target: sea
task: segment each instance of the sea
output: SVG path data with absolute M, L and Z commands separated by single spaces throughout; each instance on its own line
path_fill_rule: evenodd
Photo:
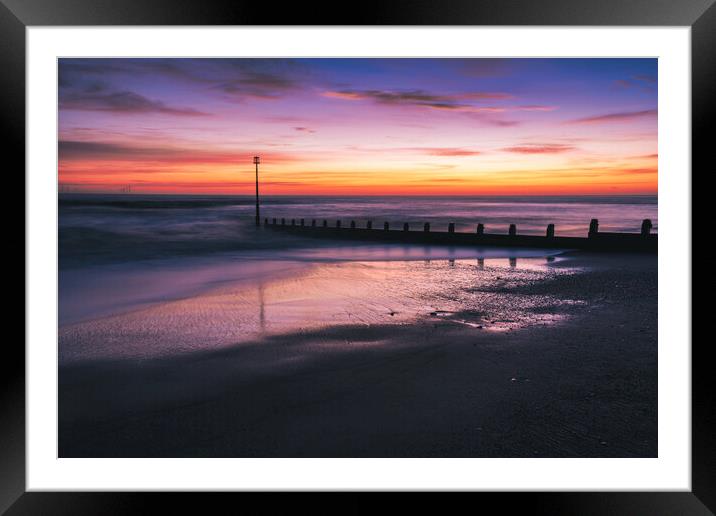
M 461 248 L 441 248 L 433 246 L 345 242 L 304 238 L 255 228 L 255 199 L 251 196 L 106 194 L 78 194 L 64 193 L 59 196 L 58 217 L 59 325 L 63 325 L 157 301 L 190 295 L 209 285 L 264 275 L 274 275 L 296 264 L 327 261 L 383 261 L 402 260 L 534 257 L 556 252 L 537 249 Z M 482 222 L 486 232 L 507 232 L 510 224 L 516 224 L 518 234 L 544 235 L 547 224 L 554 223 L 557 236 L 586 236 L 591 218 L 598 218 L 600 231 L 639 232 L 642 219 L 651 219 L 654 231 L 658 232 L 657 195 L 633 195 L 628 196 L 573 196 L 427 197 L 387 196 L 383 197 L 269 196 L 261 198 L 261 218 L 329 220 L 332 226 L 339 219 L 345 227 L 353 221 L 362 228 L 369 219 L 377 229 L 386 221 L 396 228 L 406 222 L 417 229 L 429 221 L 433 230 L 445 230 L 451 221 L 459 232 L 474 232 L 477 224 Z

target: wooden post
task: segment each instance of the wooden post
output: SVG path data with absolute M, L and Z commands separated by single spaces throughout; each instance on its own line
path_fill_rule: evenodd
M 264 221 L 264 226 L 267 226 L 268 224 L 268 218 L 265 218 Z
M 484 226 L 481 222 L 477 225 L 476 234 L 480 236 L 484 235 Z
M 368 220 L 370 221 L 367 221 L 367 229 L 372 229 L 372 221 Z
M 285 225 L 285 218 L 281 218 L 281 225 Z
M 336 223 L 336 228 L 340 228 L 341 226 L 341 220 L 337 220 Z
M 328 227 L 328 222 L 325 218 L 323 221 L 323 227 L 326 228 Z
M 514 224 L 510 224 L 508 232 L 509 236 L 516 236 L 516 225 Z
M 448 226 L 448 233 L 454 233 L 455 229 L 455 224 L 451 222 Z
M 277 219 L 275 218 L 272 219 L 272 224 L 275 225 L 276 225 L 277 221 Z
M 295 219 L 291 219 L 291 226 L 295 226 Z
M 384 222 L 384 230 L 387 231 L 389 230 L 389 222 L 385 221 L 387 222 Z
M 306 219 L 302 218 L 300 220 L 300 226 L 303 226 L 301 227 L 305 226 L 305 220 Z
M 312 227 L 316 227 L 316 219 L 312 219 L 311 227 L 312 225 Z
M 650 219 L 644 219 L 642 223 L 641 230 L 641 235 L 647 237 L 650 235 L 650 232 L 652 228 L 652 223 Z
M 428 222 L 424 223 L 424 232 L 430 232 L 430 224 L 431 223 Z
M 548 224 L 546 232 L 546 237 L 549 238 L 554 238 L 555 228 L 554 224 Z
M 355 221 L 351 221 L 350 223 L 350 227 L 351 229 L 355 229 L 356 228 L 356 224 Z
M 591 219 L 589 228 L 588 237 L 590 238 L 595 237 L 598 233 L 598 219 Z
M 260 156 L 253 156 L 253 162 L 255 165 L 255 193 L 256 197 L 255 202 L 255 224 L 257 227 L 260 226 L 259 196 L 258 166 L 260 162 Z

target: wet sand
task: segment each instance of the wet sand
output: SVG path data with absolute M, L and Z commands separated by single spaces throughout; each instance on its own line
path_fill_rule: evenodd
M 291 277 L 223 285 L 194 295 L 60 328 L 59 413 L 59 454 L 63 457 L 364 457 L 654 457 L 657 452 L 657 281 L 656 256 L 576 254 L 548 263 L 543 259 L 432 261 L 318 264 Z

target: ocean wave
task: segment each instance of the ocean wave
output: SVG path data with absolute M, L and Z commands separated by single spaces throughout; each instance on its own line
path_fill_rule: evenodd
M 343 242 L 311 239 L 256 229 L 254 221 L 254 199 L 250 197 L 216 196 L 60 195 L 59 210 L 59 257 L 60 269 L 149 259 L 208 255 L 231 252 L 272 251 L 280 259 L 282 250 L 346 248 Z M 455 223 L 457 231 L 474 232 L 477 223 L 483 223 L 487 232 L 507 232 L 508 224 L 516 224 L 520 234 L 544 234 L 547 224 L 555 223 L 557 236 L 586 236 L 590 218 L 599 218 L 601 231 L 638 232 L 643 218 L 651 218 L 657 232 L 657 208 L 655 196 L 597 197 L 568 197 L 490 198 L 368 197 L 287 197 L 262 199 L 262 217 L 290 220 L 304 218 L 307 225 L 315 218 L 319 225 L 326 219 L 332 227 L 338 219 L 347 227 L 352 220 L 361 228 L 371 219 L 375 227 L 382 227 L 383 221 L 389 221 L 392 227 L 400 227 L 406 222 L 416 230 L 427 220 L 435 231 L 446 230 L 448 223 Z

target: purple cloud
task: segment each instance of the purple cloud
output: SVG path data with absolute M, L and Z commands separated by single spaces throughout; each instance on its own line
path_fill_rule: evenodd
M 567 152 L 575 149 L 574 146 L 562 144 L 546 144 L 541 143 L 537 144 L 526 144 L 503 148 L 502 150 L 506 152 L 524 154 L 553 154 Z
M 153 100 L 131 91 L 125 91 L 105 92 L 100 85 L 93 89 L 60 96 L 59 109 L 90 111 L 97 111 L 134 114 L 141 113 L 156 113 L 180 116 L 205 116 L 205 113 L 189 108 L 182 108 L 169 106 L 158 100 Z
M 612 113 L 590 117 L 581 118 L 570 121 L 567 123 L 576 124 L 608 123 L 611 122 L 627 122 L 656 116 L 658 111 L 655 109 L 649 109 L 647 110 Z

